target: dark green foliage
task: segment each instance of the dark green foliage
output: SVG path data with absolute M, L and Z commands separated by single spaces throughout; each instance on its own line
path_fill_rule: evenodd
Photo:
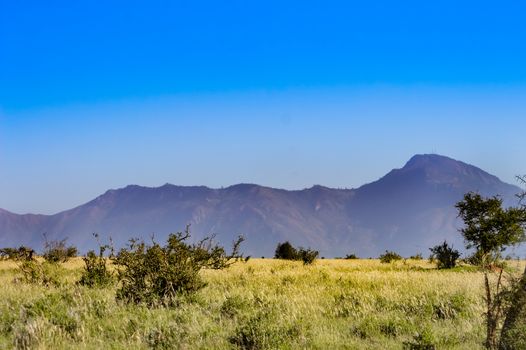
M 185 241 L 190 237 L 189 226 L 184 233 L 180 232 L 170 235 L 166 245 L 162 246 L 154 241 L 152 245 L 147 245 L 142 241 L 132 240 L 128 248 L 121 249 L 113 262 L 117 267 L 117 278 L 120 284 L 117 294 L 117 299 L 130 303 L 143 303 L 150 306 L 161 305 L 171 306 L 176 303 L 177 295 L 196 292 L 205 286 L 198 273 L 203 269 L 222 269 L 227 267 L 240 257 L 239 247 L 243 239 L 240 237 L 234 244 L 232 254 L 228 256 L 223 247 L 213 244 L 212 238 L 208 237 L 195 244 L 189 244 Z
M 66 246 L 67 239 L 59 240 L 61 241 L 56 240 L 48 241 L 46 240 L 44 250 L 43 257 L 47 262 L 54 263 L 63 263 L 72 258 L 77 256 L 77 248 L 73 246 Z
M 423 260 L 423 255 L 421 253 L 417 253 L 417 254 L 410 256 L 410 258 L 408 259 L 415 260 Z
M 94 287 L 103 287 L 108 285 L 113 282 L 113 277 L 112 273 L 108 270 L 107 265 L 106 259 L 104 256 L 104 247 L 101 247 L 100 251 L 98 256 L 94 251 L 89 251 L 85 257 L 82 258 L 85 264 L 84 269 L 78 284 L 93 288 Z
M 460 256 L 460 253 L 451 246 L 450 247 L 445 240 L 442 244 L 434 246 L 435 247 L 430 248 L 431 254 L 432 252 L 433 259 L 436 263 L 438 269 L 450 269 L 455 267 L 457 260 Z
M 20 248 L 10 248 L 8 247 L 0 249 L 0 259 L 12 260 L 19 261 L 29 260 L 33 260 L 33 255 L 35 254 L 34 250 L 28 247 L 22 246 L 18 247 Z
M 461 232 L 466 242 L 466 248 L 475 248 L 474 262 L 484 270 L 485 299 L 486 305 L 486 339 L 485 346 L 489 349 L 497 349 L 498 343 L 498 328 L 503 316 L 507 302 L 503 274 L 503 264 L 501 256 L 502 252 L 508 247 L 522 242 L 525 238 L 524 227 L 526 220 L 526 211 L 525 207 L 502 209 L 502 199 L 496 197 L 484 198 L 476 193 L 467 193 L 462 201 L 455 204 L 464 223 L 464 227 Z M 489 274 L 497 274 L 494 282 L 489 278 Z
M 400 255 L 395 252 L 386 250 L 384 254 L 380 255 L 379 258 L 381 263 L 392 263 L 390 262 L 401 260 L 402 258 Z
M 83 272 L 80 279 L 77 283 L 91 288 L 96 287 L 103 287 L 112 283 L 114 279 L 113 274 L 107 269 L 107 260 L 104 255 L 106 250 L 110 249 L 110 259 L 113 255 L 113 246 L 110 239 L 110 245 L 102 245 L 99 240 L 99 236 L 96 232 L 94 236 L 99 244 L 99 252 L 98 256 L 94 251 L 89 251 L 83 259 L 85 264 Z
M 359 259 L 357 255 L 353 253 L 349 254 L 347 254 L 344 259 L 352 260 L 355 259 Z
M 498 197 L 483 198 L 480 194 L 470 192 L 465 195 L 463 201 L 458 202 L 455 207 L 459 210 L 459 215 L 463 220 L 465 225 L 461 232 L 466 242 L 467 249 L 473 248 L 480 254 L 481 264 L 487 267 L 491 265 L 496 260 L 500 259 L 500 254 L 509 246 L 514 245 L 524 240 L 524 225 L 526 222 L 526 211 L 522 208 L 516 208 L 512 207 L 507 209 L 502 209 L 502 199 Z
M 297 249 L 293 247 L 290 243 L 290 242 L 287 241 L 283 243 L 278 243 L 277 247 L 276 248 L 274 258 L 278 259 L 293 260 L 298 260 L 298 253 Z
M 482 253 L 481 251 L 475 251 L 474 253 L 468 256 L 464 259 L 464 262 L 475 266 L 482 266 L 483 262 L 483 258 Z
M 320 253 L 318 251 L 312 250 L 309 248 L 301 248 L 297 249 L 290 244 L 291 243 L 287 241 L 283 243 L 278 243 L 277 248 L 276 246 L 275 254 L 274 258 L 278 259 L 291 260 L 301 260 L 306 265 L 312 264 L 316 259 Z
M 309 265 L 313 263 L 315 261 L 319 254 L 319 252 L 314 250 L 301 248 L 298 250 L 298 254 L 301 260 L 303 261 L 304 265 Z

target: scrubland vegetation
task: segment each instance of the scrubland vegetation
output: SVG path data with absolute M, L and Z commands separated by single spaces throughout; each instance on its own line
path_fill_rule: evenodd
M 456 206 L 465 225 L 461 230 L 468 248 L 475 248 L 472 256 L 459 262 L 460 253 L 446 242 L 432 247 L 429 261 L 423 260 L 420 253 L 407 260 L 395 252 L 387 251 L 376 260 L 361 260 L 351 253 L 345 259 L 317 260 L 318 251 L 296 247 L 288 242 L 279 243 L 272 260 L 242 258 L 240 253 L 241 237 L 234 241 L 230 255 L 210 237 L 189 244 L 190 230 L 169 235 L 166 243 L 131 240 L 129 245 L 116 253 L 110 245 L 100 245 L 100 252 L 89 251 L 82 259 L 76 258 L 77 248 L 66 246 L 66 241 L 47 241 L 41 258 L 29 247 L 0 249 L 0 348 L 33 349 L 143 349 L 411 349 L 415 350 L 454 349 L 523 349 L 526 345 L 526 275 L 523 262 L 501 259 L 505 249 L 525 240 L 526 208 L 503 208 L 499 197 L 485 198 L 469 192 Z
M 483 275 L 475 267 L 464 265 L 448 270 L 440 270 L 425 260 L 404 260 L 385 265 L 376 260 L 318 260 L 312 265 L 305 265 L 300 261 L 287 261 L 272 259 L 252 259 L 247 262 L 240 261 L 225 270 L 203 270 L 201 274 L 205 287 L 192 294 L 180 294 L 174 307 L 151 307 L 120 302 L 115 297 L 117 288 L 115 284 L 94 288 L 77 284 L 84 270 L 84 262 L 78 257 L 60 265 L 56 272 L 59 283 L 47 286 L 22 282 L 17 263 L 10 261 L 0 261 L 0 348 L 71 349 L 144 349 L 148 348 L 167 349 L 237 349 L 298 349 L 302 348 L 325 349 L 383 349 L 424 348 L 416 345 L 433 345 L 438 349 L 482 349 L 485 337 L 483 289 Z M 524 264 L 513 260 L 508 267 L 519 274 Z

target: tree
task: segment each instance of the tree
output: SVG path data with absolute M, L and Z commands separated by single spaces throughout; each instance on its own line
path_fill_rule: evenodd
M 287 241 L 282 243 L 278 243 L 278 244 L 276 248 L 274 258 L 278 259 L 293 260 L 297 260 L 299 259 L 299 255 L 297 249 L 293 247 L 291 243 Z
M 446 269 L 455 268 L 457 259 L 460 257 L 460 253 L 451 246 L 449 246 L 445 240 L 442 244 L 434 246 L 433 248 L 429 248 L 432 254 L 432 260 L 436 262 L 438 269 Z
M 486 309 L 486 349 L 497 349 L 497 331 L 503 315 L 505 298 L 502 292 L 504 283 L 503 276 L 502 252 L 508 247 L 519 243 L 524 240 L 524 225 L 526 221 L 526 211 L 522 208 L 512 208 L 502 209 L 502 199 L 496 196 L 484 198 L 478 193 L 471 192 L 464 195 L 464 199 L 456 204 L 459 214 L 464 222 L 464 226 L 460 231 L 464 238 L 468 249 L 474 248 L 480 258 L 477 262 L 484 272 L 484 278 Z M 489 277 L 495 275 L 493 279 Z

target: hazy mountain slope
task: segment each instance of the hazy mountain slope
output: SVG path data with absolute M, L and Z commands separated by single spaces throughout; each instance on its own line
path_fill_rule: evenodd
M 497 178 L 475 167 L 446 157 L 435 155 L 416 155 L 403 168 L 393 170 L 378 181 L 363 186 L 358 189 L 354 198 L 349 204 L 349 215 L 357 230 L 361 232 L 371 232 L 377 248 L 397 250 L 407 255 L 417 251 L 427 254 L 429 247 L 445 239 L 455 244 L 459 248 L 463 246 L 461 237 L 457 230 L 461 224 L 457 218 L 457 212 L 454 206 L 467 191 L 476 191 L 486 196 L 498 194 L 504 198 L 507 205 L 518 203 L 515 196 L 520 191 L 518 187 L 503 183 Z
M 153 233 L 157 241 L 163 241 L 170 232 L 184 229 L 186 224 L 191 224 L 194 239 L 215 232 L 219 241 L 227 246 L 240 232 L 246 237 L 244 252 L 257 256 L 271 256 L 278 241 L 289 240 L 296 245 L 311 246 L 327 256 L 341 256 L 351 252 L 364 256 L 374 256 L 386 249 L 394 249 L 405 255 L 420 252 L 427 254 L 427 248 L 446 238 L 462 247 L 454 205 L 468 191 L 478 191 L 485 195 L 501 194 L 508 203 L 516 204 L 515 195 L 520 189 L 505 183 L 476 167 L 439 155 L 420 155 L 413 157 L 402 169 L 395 169 L 379 180 L 354 190 L 340 190 L 318 186 L 298 191 L 289 191 L 248 184 L 241 184 L 222 189 L 212 189 L 205 187 L 184 187 L 167 184 L 157 188 L 133 186 L 108 191 L 94 200 L 73 209 L 49 216 L 39 215 L 21 215 L 0 211 L 0 246 L 24 244 L 40 247 L 44 231 L 52 238 L 69 237 L 70 242 L 84 250 L 96 245 L 91 233 L 98 232 L 104 237 L 111 236 L 117 246 L 122 246 L 131 237 L 149 238 Z

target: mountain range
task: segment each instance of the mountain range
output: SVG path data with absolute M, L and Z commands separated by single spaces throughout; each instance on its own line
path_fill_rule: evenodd
M 126 244 L 130 238 L 154 239 L 162 243 L 171 232 L 183 230 L 187 224 L 191 224 L 192 240 L 216 233 L 216 240 L 227 247 L 240 233 L 245 237 L 242 249 L 246 255 L 271 257 L 278 242 L 287 240 L 297 246 L 310 247 L 320 251 L 321 256 L 334 257 L 354 253 L 362 257 L 376 256 L 388 248 L 406 256 L 420 252 L 427 255 L 429 247 L 446 240 L 458 248 L 464 247 L 458 230 L 461 225 L 454 206 L 466 192 L 475 191 L 485 196 L 500 195 L 506 205 L 517 205 L 516 195 L 522 189 L 506 183 L 476 167 L 444 156 L 431 154 L 413 156 L 402 168 L 393 170 L 378 180 L 355 189 L 335 189 L 317 185 L 307 189 L 290 191 L 251 184 L 240 184 L 220 189 L 213 189 L 202 186 L 177 186 L 169 184 L 154 188 L 131 185 L 120 189 L 110 190 L 91 201 L 75 208 L 52 215 L 16 214 L 0 209 L 0 247 L 26 245 L 39 249 L 43 244 L 43 232 L 50 239 L 68 238 L 68 243 L 75 245 L 83 252 L 98 245 L 93 235 L 96 231 L 106 243 L 110 236 L 117 248 Z

